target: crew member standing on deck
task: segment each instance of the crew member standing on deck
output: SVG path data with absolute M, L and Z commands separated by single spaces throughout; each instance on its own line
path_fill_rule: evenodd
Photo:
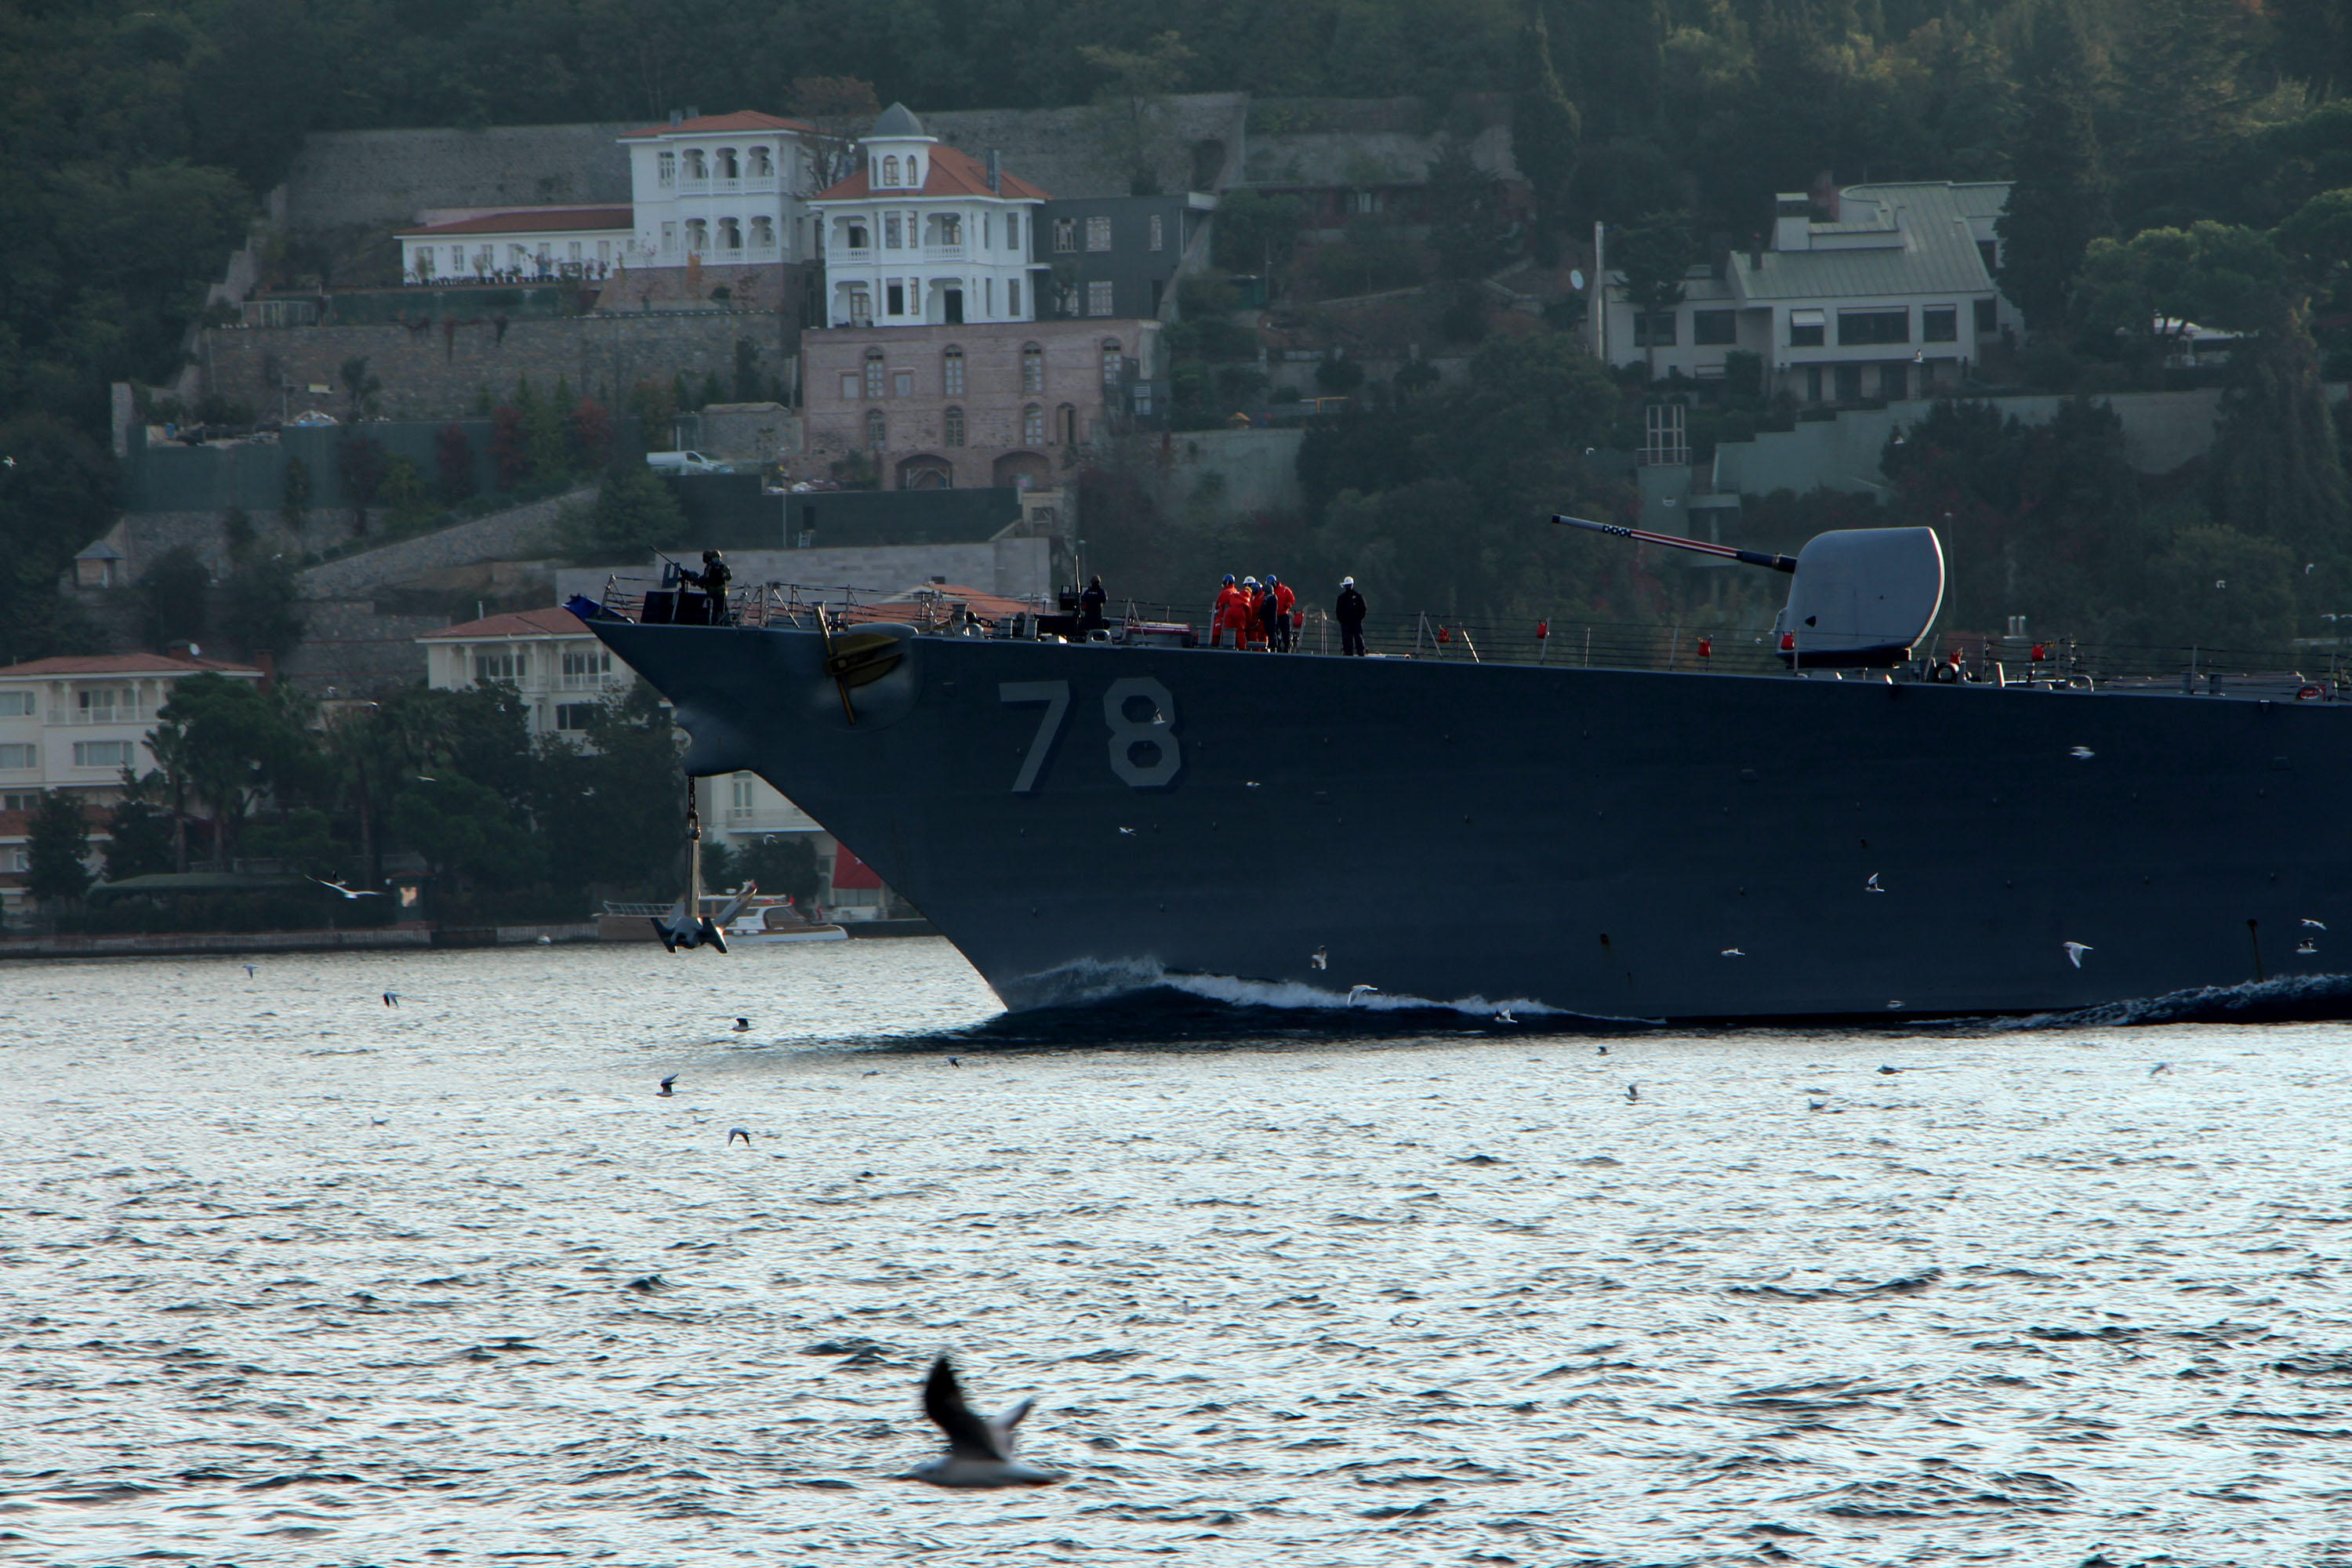
M 1255 584 L 1254 578 L 1246 578 L 1232 590 L 1233 596 L 1227 603 L 1222 625 L 1233 632 L 1236 649 L 1246 651 L 1250 646 L 1255 612 Z
M 1107 628 L 1106 614 L 1107 595 L 1099 574 L 1095 574 L 1080 596 L 1076 629 L 1082 637 L 1090 631 Z
M 1334 615 L 1341 628 L 1343 656 L 1364 656 L 1365 650 L 1362 626 L 1367 614 L 1366 602 L 1356 587 L 1351 575 L 1343 579 Z
M 1227 574 L 1213 605 L 1211 647 L 1217 647 L 1219 639 L 1227 626 L 1233 624 L 1234 606 L 1241 594 L 1234 575 Z
M 702 552 L 703 571 L 698 574 L 688 573 L 684 575 L 699 584 L 711 602 L 711 625 L 731 625 L 729 610 L 729 585 L 731 580 L 731 570 L 725 562 L 721 552 L 712 548 Z
M 1271 603 L 1268 623 L 1272 647 L 1275 652 L 1286 653 L 1291 651 L 1297 622 L 1294 614 L 1297 595 L 1270 573 L 1267 579 L 1267 596 Z

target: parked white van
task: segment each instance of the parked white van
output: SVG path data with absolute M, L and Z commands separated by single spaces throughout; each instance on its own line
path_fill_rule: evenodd
M 650 467 L 658 471 L 687 473 L 721 473 L 730 471 L 725 464 L 707 458 L 694 451 L 647 453 L 646 460 Z

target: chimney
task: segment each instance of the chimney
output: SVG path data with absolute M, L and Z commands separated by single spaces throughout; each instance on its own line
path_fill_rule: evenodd
M 1751 234 L 1749 251 L 1749 265 L 1751 271 L 1761 271 L 1765 245 L 1761 233 Z
M 1817 174 L 1808 194 L 1814 206 L 1825 214 L 1828 222 L 1842 222 L 1840 193 L 1834 180 L 1833 170 L 1823 169 Z
M 698 106 L 688 105 L 684 111 L 684 118 L 688 121 L 700 118 L 700 113 Z
M 996 149 L 990 149 L 986 160 L 986 174 L 988 189 L 992 195 L 1002 195 L 1001 154 Z
M 251 655 L 251 661 L 261 672 L 260 689 L 266 694 L 273 689 L 276 679 L 275 658 L 274 653 L 268 650 L 257 650 Z
M 669 111 L 668 121 L 670 125 L 675 126 L 680 124 L 685 117 L 685 112 L 681 110 L 674 109 Z
M 1806 193 L 1777 193 L 1775 200 L 1776 214 L 1773 249 L 1782 252 L 1802 252 L 1810 249 L 1811 204 Z

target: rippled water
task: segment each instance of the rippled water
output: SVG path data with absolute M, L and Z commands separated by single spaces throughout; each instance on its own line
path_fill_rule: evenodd
M 1152 1045 L 1090 1043 L 1087 1026 L 991 1030 L 986 990 L 943 943 L 888 942 L 675 958 L 641 947 L 412 955 L 71 963 L 0 968 L 0 1254 L 8 1420 L 0 1429 L 0 1559 L 49 1563 L 2340 1563 L 2352 1559 L 2352 1321 L 2343 1026 L 2194 1026 L 1951 1036 L 1578 1035 L 1460 1026 L 1349 1037 L 1287 1016 L 1187 1012 Z M 939 1349 L 957 1351 L 978 1403 L 1040 1393 L 1024 1453 L 1073 1478 L 1043 1492 L 946 1494 L 891 1479 L 931 1451 L 913 1385 Z

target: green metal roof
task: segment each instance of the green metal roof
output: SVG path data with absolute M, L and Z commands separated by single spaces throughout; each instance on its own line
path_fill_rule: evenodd
M 1752 304 L 1910 295 L 1951 296 L 1988 292 L 1993 288 L 1968 220 L 1993 216 L 2003 208 L 2009 187 L 2004 182 L 1961 185 L 1938 182 L 1853 186 L 1843 192 L 1840 223 L 1811 226 L 1815 237 L 1890 233 L 1900 227 L 1901 245 L 1764 252 L 1758 270 L 1746 252 L 1735 252 L 1731 259 L 1741 297 Z

